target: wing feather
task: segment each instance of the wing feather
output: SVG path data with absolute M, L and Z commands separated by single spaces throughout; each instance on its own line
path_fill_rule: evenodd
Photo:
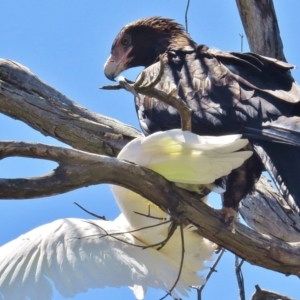
M 240 139 L 241 135 L 232 135 L 219 137 L 207 136 L 200 136 L 187 131 L 183 131 L 179 129 L 176 129 L 163 132 L 157 132 L 147 137 L 139 138 L 126 145 L 126 146 L 120 153 L 118 158 L 125 159 L 146 167 L 155 171 L 162 175 L 169 180 L 177 183 L 198 184 L 209 184 L 221 177 L 229 174 L 233 169 L 238 167 L 247 159 L 252 155 L 252 151 L 243 151 L 235 152 L 248 144 L 248 140 Z
M 52 299 L 52 284 L 65 297 L 71 297 L 80 292 L 85 292 L 90 288 L 98 288 L 106 286 L 132 286 L 138 300 L 143 298 L 148 286 L 168 291 L 175 282 L 178 272 L 179 265 L 160 252 L 152 248 L 143 250 L 133 245 L 145 245 L 129 233 L 125 233 L 128 229 L 127 223 L 122 215 L 114 221 L 67 219 L 58 220 L 35 229 L 5 245 L 0 248 L 0 299 L 27 299 L 36 300 L 43 299 L 48 300 Z M 192 284 L 201 283 L 201 279 L 196 273 L 187 270 L 172 295 L 177 297 L 178 292 L 185 296 L 191 280 Z M 123 232 L 117 235 L 118 240 L 110 234 Z

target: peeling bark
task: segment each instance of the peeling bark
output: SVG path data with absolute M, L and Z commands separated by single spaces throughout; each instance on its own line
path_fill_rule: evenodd
M 266 178 L 262 176 L 256 185 L 255 190 L 252 194 L 248 195 L 246 199 L 242 200 L 239 211 L 246 223 L 258 232 L 270 235 L 288 242 L 295 242 L 300 241 L 300 216 L 292 211 L 282 198 L 280 194 L 271 187 Z
M 31 73 L 29 69 L 15 62 L 8 60 L 0 59 L 0 112 L 11 117 L 22 121 L 43 134 L 52 137 L 78 149 L 94 153 L 116 156 L 123 147 L 127 143 L 134 138 L 141 135 L 139 131 L 130 126 L 108 117 L 91 112 L 85 108 L 72 101 L 56 90 L 43 82 L 33 74 Z

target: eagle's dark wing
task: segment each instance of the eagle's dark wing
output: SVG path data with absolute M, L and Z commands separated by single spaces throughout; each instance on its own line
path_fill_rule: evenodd
M 250 180 L 254 182 L 260 171 L 260 159 L 263 163 L 265 168 L 269 172 L 290 205 L 295 208 L 294 200 L 300 207 L 300 186 L 299 182 L 300 156 L 300 95 L 300 90 L 288 72 L 293 66 L 289 64 L 250 53 L 226 53 L 210 50 L 203 46 L 194 51 L 185 51 L 181 49 L 171 49 L 164 55 L 165 67 L 163 76 L 156 88 L 168 92 L 174 91 L 176 86 L 178 95 L 184 100 L 193 111 L 192 118 L 192 132 L 202 135 L 220 135 L 238 133 L 249 139 L 257 154 L 255 161 L 249 162 L 253 174 L 250 179 L 245 174 L 244 181 Z M 141 126 L 146 135 L 160 130 L 166 130 L 180 127 L 180 118 L 177 111 L 168 105 L 147 96 L 139 95 L 135 100 L 137 111 Z M 158 62 L 145 69 L 146 80 L 151 81 L 156 77 L 159 71 Z M 243 173 L 250 173 L 245 170 L 243 172 L 232 176 L 236 178 L 243 177 Z

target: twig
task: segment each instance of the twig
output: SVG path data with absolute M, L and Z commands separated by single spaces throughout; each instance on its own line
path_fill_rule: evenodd
M 241 52 L 243 52 L 243 39 L 244 35 L 243 34 L 239 34 L 241 38 Z
M 143 216 L 149 218 L 159 220 L 168 220 L 165 218 L 155 217 L 150 215 L 149 213 L 147 214 L 142 213 L 134 211 L 135 214 Z
M 184 239 L 183 226 L 184 225 L 180 224 L 181 243 L 181 256 L 180 267 L 178 273 L 178 275 L 172 287 L 168 293 L 163 297 L 158 300 L 162 300 L 165 299 L 169 294 L 170 296 L 172 292 L 176 286 L 180 278 L 182 271 L 183 264 L 184 260 L 184 256 L 185 250 Z
M 83 239 L 89 237 L 89 238 L 94 236 L 97 237 L 103 238 L 104 237 L 109 236 L 119 241 L 126 243 L 126 244 L 144 249 L 155 247 L 159 245 L 163 245 L 155 250 L 159 251 L 162 248 L 172 236 L 176 228 L 172 232 L 170 231 L 168 235 L 163 241 L 153 244 L 145 246 L 137 245 L 127 242 L 124 241 L 116 236 L 128 233 L 132 233 L 143 230 L 155 227 L 157 227 L 173 221 L 169 220 L 158 224 L 152 225 L 151 225 L 128 231 L 112 233 L 108 233 L 105 229 L 98 225 L 90 221 L 86 221 L 86 222 L 95 226 L 103 230 L 106 234 L 99 236 L 99 234 L 85 236 L 81 238 L 77 238 L 79 239 Z
M 186 29 L 187 34 L 188 32 L 188 17 L 187 17 L 190 1 L 191 0 L 188 0 L 187 3 L 185 14 L 185 19 Z
M 200 287 L 193 287 L 197 289 L 197 300 L 201 300 L 202 298 L 202 291 L 206 285 L 209 279 L 213 273 L 213 272 L 217 272 L 216 267 L 218 264 L 221 258 L 225 251 L 224 247 L 219 254 L 215 262 L 211 268 L 205 279 L 205 284 L 204 284 Z
M 239 258 L 236 254 L 235 257 L 235 270 L 238 284 L 239 288 L 240 300 L 245 300 L 245 294 L 244 281 L 242 272 L 241 268 L 244 261 L 243 258 L 239 263 Z
M 111 90 L 116 88 L 120 89 L 123 88 L 135 95 L 137 98 L 139 93 L 145 95 L 149 97 L 155 98 L 177 109 L 181 119 L 181 129 L 185 131 L 191 131 L 192 129 L 191 117 L 192 111 L 180 97 L 174 95 L 176 87 L 171 91 L 167 93 L 158 89 L 154 88 L 160 80 L 162 76 L 164 71 L 164 66 L 163 59 L 160 55 L 159 59 L 160 65 L 160 70 L 158 76 L 152 82 L 143 84 L 141 78 L 144 78 L 144 70 L 138 78 L 137 82 L 133 84 L 121 75 L 118 79 L 119 85 L 114 85 L 102 86 L 101 89 Z
M 100 216 L 96 214 L 91 212 L 84 208 L 80 205 L 78 203 L 74 202 L 75 206 L 76 205 L 81 209 L 91 215 L 95 217 L 106 221 L 107 220 L 105 216 Z
M 156 246 L 160 245 L 161 246 L 157 248 L 157 250 L 161 250 L 170 239 L 173 235 L 178 226 L 178 225 L 177 221 L 172 221 L 168 234 L 165 240 L 162 241 L 153 245 L 147 246 L 142 249 L 147 249 L 147 248 Z

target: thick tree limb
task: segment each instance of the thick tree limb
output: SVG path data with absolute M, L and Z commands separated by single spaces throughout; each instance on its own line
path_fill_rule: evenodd
M 279 193 L 274 190 L 267 181 L 265 177 L 262 176 L 256 186 L 254 193 L 249 195 L 241 203 L 239 211 L 246 222 L 246 223 L 257 231 L 262 233 L 274 236 L 288 242 L 300 241 L 300 216 L 292 211 L 291 209 L 282 198 Z
M 279 59 L 279 60 L 286 61 L 283 51 L 283 47 L 276 15 L 273 3 L 271 0 L 236 0 L 237 5 L 240 15 L 247 37 L 248 41 L 251 51 L 261 55 L 263 55 Z
M 278 194 L 262 176 L 255 188 L 255 192 L 243 200 L 240 211 L 250 226 L 261 232 L 270 234 L 288 241 L 299 241 L 299 224 L 300 219 L 298 215 L 293 212 L 284 204 L 285 202 L 279 193 Z M 247 37 L 250 48 L 252 52 L 286 61 L 283 51 L 283 46 L 280 35 L 279 28 L 273 2 L 270 0 L 236 0 L 237 5 L 239 12 Z M 268 214 L 268 218 L 264 217 Z
M 257 285 L 255 286 L 256 290 L 256 291 L 252 296 L 251 300 L 293 300 L 293 298 L 288 297 L 271 291 L 259 289 L 261 288 Z
M 1 157 L 16 156 L 35 157 L 57 161 L 60 166 L 52 172 L 39 178 L 0 180 L 0 198 L 20 198 L 36 196 L 40 197 L 52 190 L 52 195 L 56 192 L 60 193 L 69 191 L 79 187 L 95 184 L 104 183 L 119 184 L 134 191 L 151 200 L 175 218 L 180 217 L 188 220 L 199 227 L 198 233 L 221 246 L 225 247 L 251 263 L 286 274 L 294 274 L 300 276 L 300 243 L 287 243 L 256 232 L 239 223 L 235 224 L 235 235 L 231 229 L 222 222 L 222 217 L 214 210 L 199 200 L 199 196 L 181 189 L 152 171 L 128 162 L 105 156 L 87 153 L 82 151 L 38 144 L 9 142 L 0 142 Z
M 132 127 L 111 118 L 91 112 L 83 107 L 72 101 L 62 94 L 40 80 L 25 67 L 15 62 L 8 60 L 0 59 L 0 112 L 14 118 L 21 120 L 45 135 L 53 137 L 75 148 L 89 152 L 114 156 L 131 140 L 141 133 Z

